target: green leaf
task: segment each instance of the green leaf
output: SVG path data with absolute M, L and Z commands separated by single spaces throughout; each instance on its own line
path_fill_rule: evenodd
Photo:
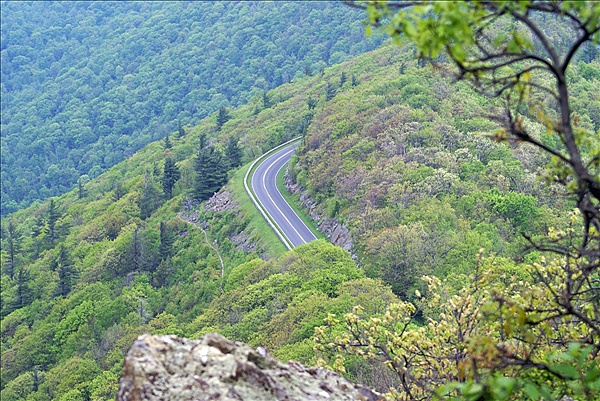
M 537 400 L 539 399 L 541 395 L 539 390 L 537 386 L 532 383 L 526 383 L 523 390 L 527 396 L 533 400 Z
M 552 370 L 557 373 L 572 379 L 579 377 L 579 374 L 576 368 L 570 365 L 566 364 L 559 364 L 553 367 L 552 366 Z

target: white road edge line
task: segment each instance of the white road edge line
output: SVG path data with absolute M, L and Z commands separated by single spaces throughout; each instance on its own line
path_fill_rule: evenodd
M 301 137 L 297 137 L 270 150 L 259 157 L 254 161 L 248 169 L 244 177 L 244 186 L 247 193 L 257 209 L 258 209 L 263 216 L 267 222 L 279 237 L 289 251 L 293 248 L 288 242 L 281 231 L 273 224 L 260 204 L 250 190 L 247 183 L 250 172 L 256 164 L 259 161 L 268 154 L 278 150 L 278 149 L 301 139 Z
M 294 148 L 282 155 L 271 163 L 267 168 L 264 175 L 262 177 L 262 184 L 266 194 L 272 203 L 282 216 L 288 223 L 292 229 L 299 237 L 304 243 L 308 242 L 298 231 L 283 212 L 277 205 L 267 189 L 265 180 L 266 176 L 269 171 L 277 162 L 291 153 L 294 152 Z M 291 211 L 301 220 L 293 210 Z M 277 222 L 274 223 L 279 226 Z

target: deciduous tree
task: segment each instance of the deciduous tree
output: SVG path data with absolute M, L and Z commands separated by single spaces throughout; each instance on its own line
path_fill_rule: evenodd
M 595 399 L 600 391 L 598 360 L 600 356 L 600 209 L 600 141 L 597 135 L 578 125 L 570 106 L 568 67 L 584 44 L 600 41 L 600 4 L 587 2 L 552 1 L 497 2 L 493 1 L 417 1 L 363 2 L 347 1 L 351 6 L 365 7 L 371 26 L 381 27 L 396 40 L 407 39 L 414 43 L 421 57 L 436 60 L 441 54 L 454 64 L 458 79 L 467 81 L 482 94 L 497 99 L 500 106 L 489 117 L 501 126 L 492 138 L 515 145 L 527 143 L 552 156 L 543 177 L 561 184 L 577 206 L 570 217 L 571 225 L 567 230 L 550 229 L 545 239 L 537 240 L 525 235 L 531 247 L 545 256 L 537 262 L 520 267 L 528 276 L 521 280 L 514 273 L 479 269 L 461 295 L 443 296 L 440 282 L 429 278 L 430 323 L 420 328 L 412 328 L 418 307 L 406 302 L 390 309 L 383 317 L 362 320 L 359 313 L 346 316 L 347 334 L 338 338 L 337 345 L 360 355 L 381 360 L 396 372 L 402 384 L 395 394 L 399 399 L 411 400 L 460 395 L 468 399 L 508 399 L 525 394 L 531 398 L 558 399 L 565 395 L 574 395 L 579 399 Z M 546 127 L 557 146 L 551 147 L 528 129 L 528 120 L 534 120 Z M 543 21 L 561 26 L 566 40 L 554 42 Z M 512 216 L 520 226 L 528 222 L 534 214 Z M 502 208 L 506 201 L 498 206 L 500 212 L 511 212 Z M 442 339 L 443 343 L 431 343 L 430 339 Z M 434 393 L 436 387 L 443 384 L 443 389 Z

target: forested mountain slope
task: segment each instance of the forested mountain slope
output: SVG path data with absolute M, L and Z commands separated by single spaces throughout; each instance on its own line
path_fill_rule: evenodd
M 573 207 L 557 188 L 547 188 L 532 175 L 547 159 L 526 147 L 511 148 L 472 133 L 492 131 L 495 127 L 479 115 L 493 106 L 461 84 L 454 83 L 437 65 L 415 62 L 413 48 L 387 46 L 304 78 L 251 98 L 248 104 L 210 116 L 182 134 L 149 145 L 76 190 L 12 214 L 2 222 L 2 400 L 106 400 L 114 398 L 124 353 L 137 335 L 144 332 L 185 335 L 194 338 L 211 331 L 268 348 L 278 357 L 314 364 L 332 352 L 314 351 L 313 328 L 333 321 L 329 314 L 344 315 L 359 303 L 369 315 L 381 317 L 389 304 L 414 297 L 419 274 L 433 273 L 448 279 L 444 287 L 451 293 L 459 292 L 477 263 L 476 254 L 481 247 L 498 254 L 496 271 L 518 276 L 523 261 L 538 261 L 538 254 L 519 255 L 519 232 L 525 226 L 536 236 L 550 226 L 568 226 L 566 211 Z M 304 135 L 298 160 L 290 172 L 314 196 L 324 213 L 348 223 L 356 240 L 360 267 L 341 249 L 320 240 L 286 253 L 244 195 L 235 147 L 238 138 L 244 164 L 274 146 L 299 135 Z M 597 61 L 573 66 L 574 101 L 581 125 L 598 130 L 598 118 L 585 110 L 589 101 L 597 101 L 600 70 Z M 383 368 L 356 358 L 341 364 L 349 377 L 382 390 L 398 383 Z M 227 168 L 230 180 L 228 187 L 237 209 L 216 212 L 191 198 L 207 192 L 207 177 L 217 182 Z M 210 157 L 221 168 L 207 176 L 203 161 Z M 531 122 L 543 140 L 545 131 Z M 435 317 L 436 310 L 429 310 L 427 317 Z
M 85 181 L 96 176 L 150 142 L 163 137 L 183 125 L 194 124 L 220 107 L 244 104 L 252 97 L 301 76 L 315 74 L 327 66 L 374 48 L 382 41 L 381 37 L 364 39 L 361 13 L 335 2 L 2 2 L 1 92 L 2 96 L 1 157 L 2 169 L 1 208 L 3 215 L 71 189 L 80 178 Z
M 420 67 L 406 46 L 395 53 L 379 54 L 376 60 L 386 67 L 372 69 L 373 74 L 361 77 L 357 87 L 346 82 L 315 117 L 298 152 L 300 160 L 292 172 L 299 184 L 305 186 L 321 206 L 322 213 L 346 223 L 352 231 L 361 264 L 366 270 L 390 284 L 398 295 L 405 297 L 413 294 L 422 274 L 433 274 L 439 277 L 451 276 L 453 280 L 465 280 L 477 263 L 476 255 L 481 249 L 521 261 L 526 240 L 521 233 L 535 236 L 546 232 L 548 227 L 560 225 L 561 212 L 573 206 L 557 187 L 549 186 L 539 178 L 550 157 L 527 145 L 496 143 L 490 137 L 498 126 L 483 117 L 498 109 L 499 103 L 476 94 L 464 83 L 453 83 L 443 64 L 433 63 Z M 600 120 L 594 108 L 599 105 L 600 65 L 597 61 L 572 65 L 571 76 L 572 104 L 580 125 L 591 132 L 600 132 Z M 526 125 L 547 147 L 556 148 L 560 145 L 532 116 Z M 362 59 L 347 63 L 349 73 L 360 68 Z

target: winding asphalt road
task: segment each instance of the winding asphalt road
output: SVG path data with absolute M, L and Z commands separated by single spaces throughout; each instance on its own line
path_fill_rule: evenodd
M 298 143 L 298 141 L 275 152 L 263 161 L 256 169 L 251 178 L 251 183 L 252 189 L 258 201 L 266 212 L 282 232 L 284 237 L 288 241 L 287 248 L 298 246 L 316 239 L 316 237 L 286 201 L 279 190 L 276 183 L 278 173 L 288 162 L 294 153 Z

